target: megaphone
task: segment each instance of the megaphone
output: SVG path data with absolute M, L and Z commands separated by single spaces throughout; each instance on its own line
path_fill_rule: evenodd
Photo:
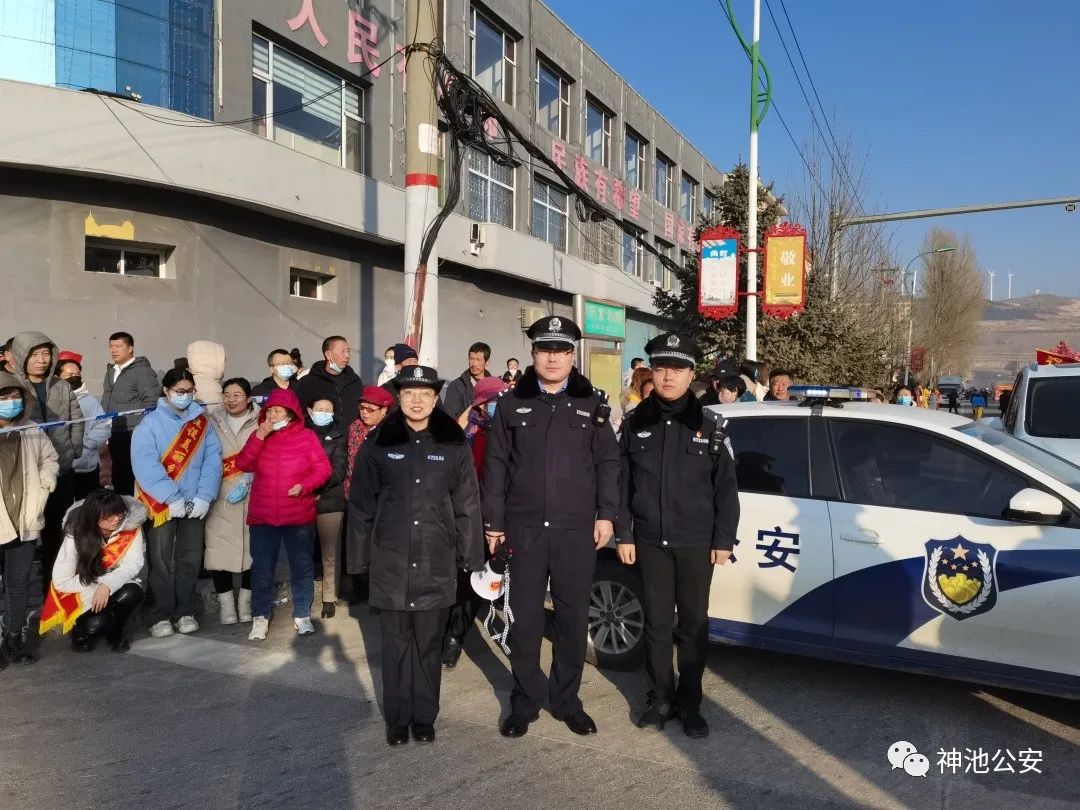
M 495 556 L 487 562 L 482 570 L 473 572 L 470 577 L 471 586 L 480 597 L 490 601 L 496 600 L 503 595 L 504 585 L 504 577 L 511 554 L 510 550 L 503 545 L 499 547 Z
M 503 576 L 506 570 L 506 561 L 497 557 L 486 563 L 484 568 L 471 574 L 470 581 L 473 589 L 480 597 L 490 601 L 494 601 L 503 595 Z

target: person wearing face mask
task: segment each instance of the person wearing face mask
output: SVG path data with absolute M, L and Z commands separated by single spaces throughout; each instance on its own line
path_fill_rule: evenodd
M 892 403 L 904 406 L 914 406 L 914 397 L 911 389 L 905 386 L 901 386 L 896 391 Z
M 396 375 L 397 369 L 395 355 L 395 346 L 389 346 L 384 353 L 384 367 L 377 379 L 376 386 L 382 386 L 390 382 Z
M 195 389 L 193 374 L 186 370 L 173 368 L 164 375 L 162 393 L 156 408 L 144 417 L 132 436 L 131 451 L 137 498 L 147 508 L 152 526 L 147 530 L 146 539 L 150 571 L 148 602 L 144 614 L 149 620 L 153 637 L 172 636 L 174 626 L 182 634 L 195 633 L 200 627 L 194 616 L 198 605 L 197 579 L 203 559 L 204 520 L 220 489 L 222 478 L 222 444 L 203 407 L 194 401 Z
M 55 375 L 68 382 L 75 394 L 81 412 L 88 421 L 84 425 L 82 454 L 73 462 L 74 478 L 74 499 L 81 502 L 90 492 L 100 488 L 100 448 L 108 442 L 112 429 L 111 420 L 97 419 L 104 411 L 99 401 L 90 393 L 83 380 L 82 373 L 83 356 L 71 351 L 60 351 Z
M 417 353 L 414 349 L 407 344 L 403 343 L 397 343 L 393 348 L 396 371 L 396 373 L 400 373 L 402 369 L 409 367 L 418 365 L 419 361 Z M 397 402 L 398 392 L 393 379 L 382 385 L 382 387 L 393 399 L 393 404 L 392 409 L 397 407 Z
M 19 332 L 13 339 L 12 350 L 15 361 L 15 376 L 30 395 L 26 402 L 26 415 L 31 421 L 39 423 L 61 421 L 80 420 L 83 416 L 72 388 L 67 381 L 57 378 L 54 373 L 59 350 L 49 337 L 38 331 Z M 42 586 L 46 589 L 51 578 L 51 569 L 63 539 L 63 516 L 75 500 L 75 483 L 74 462 L 83 452 L 84 423 L 78 422 L 48 429 L 45 433 L 53 443 L 58 455 L 59 471 L 56 486 L 49 498 L 45 513 L 45 524 L 41 536 L 41 558 Z
M 236 465 L 237 456 L 257 426 L 258 410 L 251 404 L 251 389 L 247 379 L 236 378 L 225 381 L 222 387 L 223 408 L 210 409 L 209 416 L 222 446 L 222 478 L 218 497 L 211 506 L 206 518 L 203 566 L 211 574 L 219 604 L 219 618 L 222 625 L 252 621 L 251 560 L 249 533 L 246 523 L 251 475 L 240 470 Z M 234 578 L 240 574 L 240 590 L 234 599 Z
M 495 376 L 478 380 L 473 390 L 473 401 L 471 407 L 459 418 L 459 425 L 465 430 L 466 440 L 471 448 L 474 467 L 479 481 L 483 481 L 483 471 L 488 432 L 491 427 L 498 400 L 510 386 Z M 459 571 L 456 602 L 451 608 L 443 641 L 442 654 L 442 665 L 450 670 L 455 667 L 461 655 L 465 638 L 483 607 L 490 605 L 490 601 L 480 598 L 472 587 L 469 572 Z
M 296 388 L 296 393 L 302 407 L 307 411 L 318 398 L 331 400 L 345 430 L 357 417 L 359 402 L 363 388 L 362 380 L 350 366 L 351 350 L 348 342 L 344 337 L 336 335 L 325 339 L 322 344 L 323 360 L 313 364 L 308 375 L 299 381 Z
M 314 540 L 317 520 L 316 495 L 331 476 L 332 470 L 318 436 L 304 425 L 302 409 L 296 393 L 284 388 L 271 392 L 260 413 L 256 430 L 251 434 L 237 458 L 237 468 L 253 474 L 247 520 L 249 526 L 252 562 L 252 629 L 248 637 L 252 641 L 265 641 L 270 623 L 275 570 L 281 546 L 285 546 L 291 578 L 294 627 L 299 636 L 314 634 L 310 611 L 314 595 Z
M 274 389 L 286 389 L 295 390 L 298 381 L 296 375 L 297 369 L 288 351 L 280 348 L 272 351 L 268 354 L 267 361 L 270 373 L 262 382 L 252 388 L 251 393 L 253 397 L 267 397 Z
M 321 597 L 322 605 L 321 618 L 331 618 L 336 614 L 337 587 L 339 572 L 338 563 L 342 538 L 342 526 L 345 509 L 344 483 L 347 461 L 347 436 L 334 413 L 332 401 L 321 399 L 313 403 L 308 412 L 308 418 L 331 466 L 331 476 L 316 495 L 317 560 L 322 566 Z
M 10 662 L 29 664 L 36 659 L 24 646 L 22 631 L 27 614 L 32 567 L 38 540 L 45 523 L 44 513 L 48 497 L 55 487 L 59 469 L 56 449 L 44 432 L 34 428 L 5 432 L 11 428 L 24 428 L 33 422 L 26 416 L 26 403 L 31 396 L 14 376 L 0 372 L 0 567 L 4 588 L 4 626 L 0 640 L 0 670 Z

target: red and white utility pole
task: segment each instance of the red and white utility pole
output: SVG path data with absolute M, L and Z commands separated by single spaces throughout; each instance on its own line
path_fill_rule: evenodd
M 411 51 L 408 58 L 405 85 L 406 94 L 405 105 L 406 151 L 404 260 L 405 342 L 417 350 L 421 364 L 438 368 L 438 256 L 434 249 L 424 265 L 419 264 L 423 235 L 438 211 L 438 174 L 439 140 L 436 99 L 431 60 L 425 52 Z M 410 36 L 410 45 L 431 43 L 437 34 L 433 3 L 420 0 L 406 0 L 405 30 Z

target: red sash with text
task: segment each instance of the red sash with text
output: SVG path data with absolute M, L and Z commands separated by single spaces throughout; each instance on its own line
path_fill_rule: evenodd
M 81 593 L 59 592 L 51 582 L 44 603 L 39 622 L 39 634 L 44 635 L 56 626 L 61 626 L 64 634 L 68 633 L 74 625 L 79 616 L 83 614 L 88 607 L 83 604 Z M 102 548 L 102 562 L 105 570 L 109 571 L 119 562 L 132 545 L 138 534 L 138 529 L 133 529 L 119 533 Z
M 206 433 L 208 421 L 205 415 L 201 414 L 185 424 L 162 456 L 161 463 L 170 479 L 176 482 L 181 478 Z M 135 496 L 146 506 L 155 527 L 163 525 L 168 519 L 168 505 L 160 503 L 137 485 Z
M 236 465 L 236 460 L 239 454 L 234 455 L 223 458 L 223 469 L 222 480 L 227 481 L 244 473 Z

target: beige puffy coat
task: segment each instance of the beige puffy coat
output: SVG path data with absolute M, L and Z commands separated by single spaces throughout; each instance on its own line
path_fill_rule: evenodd
M 44 513 L 46 501 L 56 485 L 59 467 L 57 452 L 52 442 L 41 430 L 33 428 L 19 432 L 21 478 L 24 488 L 20 515 L 13 517 L 8 515 L 2 498 L 0 498 L 0 546 L 18 539 L 26 540 L 37 540 L 44 525 Z M 32 424 L 25 414 L 12 422 L 11 427 Z M 12 441 L 0 435 L 0 441 Z
M 208 570 L 217 570 L 238 573 L 251 568 L 249 532 L 246 522 L 249 498 L 235 504 L 228 503 L 226 496 L 246 478 L 242 475 L 223 482 L 217 499 L 213 502 L 205 522 L 204 567 Z M 230 427 L 227 413 L 221 407 L 208 410 L 209 418 L 217 433 L 222 445 L 222 458 L 226 459 L 240 451 L 257 426 L 258 409 L 252 408 L 238 435 Z
M 186 355 L 189 370 L 194 378 L 196 390 L 196 398 L 203 404 L 218 407 L 222 402 L 222 384 L 226 365 L 226 354 L 223 345 L 211 341 L 199 340 L 191 343 L 187 346 Z

